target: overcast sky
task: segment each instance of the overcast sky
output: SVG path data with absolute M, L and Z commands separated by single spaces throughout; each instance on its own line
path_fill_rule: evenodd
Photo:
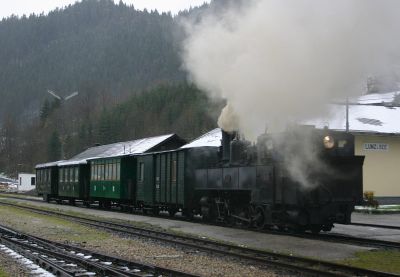
M 47 13 L 57 7 L 63 7 L 67 5 L 72 4 L 76 2 L 76 0 L 0 0 L 0 18 L 4 18 L 13 14 L 17 15 L 21 15 L 25 14 L 28 15 L 32 13 L 40 14 L 42 12 Z M 147 8 L 148 10 L 155 9 L 159 11 L 171 11 L 174 15 L 180 10 L 186 9 L 192 6 L 197 6 L 202 4 L 205 2 L 210 2 L 210 0 L 122 0 L 127 4 L 132 4 L 138 9 L 142 9 Z M 114 2 L 119 2 L 119 0 L 114 0 Z

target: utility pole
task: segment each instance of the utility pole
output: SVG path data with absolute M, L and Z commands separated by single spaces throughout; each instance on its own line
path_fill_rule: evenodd
M 349 132 L 349 104 L 348 97 L 346 97 L 346 132 Z

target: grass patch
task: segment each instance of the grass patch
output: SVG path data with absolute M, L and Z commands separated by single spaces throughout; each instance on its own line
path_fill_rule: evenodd
M 140 228 L 144 228 L 156 231 L 166 231 L 166 229 L 161 227 L 161 226 L 145 222 L 140 221 L 128 220 L 116 218 L 111 218 L 106 216 L 102 216 L 84 213 L 86 210 L 97 211 L 111 212 L 125 214 L 115 210 L 98 210 L 94 208 L 89 209 L 76 206 L 84 210 L 82 212 L 65 210 L 61 208 L 63 205 L 59 205 L 55 207 L 49 207 L 27 203 L 25 202 L 21 202 L 15 199 L 1 199 L 2 202 L 12 203 L 29 208 L 33 208 L 40 209 L 46 211 L 50 211 L 83 218 L 90 219 L 105 221 L 120 224 L 131 225 L 129 226 Z M 67 207 L 71 207 L 73 206 L 65 205 Z M 130 215 L 139 215 L 133 213 Z
M 83 225 L 59 218 L 51 216 L 43 215 L 32 212 L 27 211 L 12 207 L 0 206 L 0 213 L 11 215 L 21 223 L 19 224 L 27 225 L 29 221 L 29 223 L 35 225 L 41 226 L 47 229 L 48 237 L 50 239 L 54 238 L 55 239 L 60 238 L 60 236 L 65 240 L 77 242 L 79 243 L 92 241 L 94 242 L 101 241 L 110 237 L 111 236 L 109 233 L 97 230 Z
M 400 274 L 400 251 L 392 250 L 371 250 L 369 251 L 364 251 L 355 253 L 355 258 L 347 259 L 341 262 L 347 265 L 355 266 L 357 267 L 370 269 L 380 271 L 395 273 Z
M 10 198 L 14 197 L 18 198 L 22 198 L 22 199 L 26 198 L 39 197 L 36 195 L 30 195 L 19 193 L 21 194 L 15 193 L 0 193 L 0 197 Z
M 8 277 L 9 276 L 1 267 L 0 270 L 0 277 Z

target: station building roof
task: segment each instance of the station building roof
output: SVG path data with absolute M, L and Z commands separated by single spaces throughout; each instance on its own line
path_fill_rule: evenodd
M 382 134 L 400 135 L 400 107 L 392 107 L 368 105 L 349 105 L 349 131 L 353 133 L 367 133 Z M 327 127 L 332 130 L 346 130 L 346 105 L 331 105 L 327 113 L 327 117 L 307 121 L 306 124 L 315 125 L 316 128 L 322 128 Z
M 366 94 L 358 97 L 354 99 L 350 99 L 350 102 L 355 102 L 359 104 L 365 104 L 363 105 L 374 104 L 390 104 L 394 103 L 396 96 L 400 95 L 400 91 L 396 91 L 394 92 L 378 93 L 370 94 Z
M 92 147 L 77 155 L 68 160 L 66 160 L 55 162 L 37 165 L 36 168 L 40 168 L 52 166 L 66 166 L 73 165 L 86 164 L 88 160 L 126 156 L 131 155 L 138 154 L 142 154 L 146 152 L 151 151 L 158 148 L 162 148 L 162 144 L 163 145 L 173 140 L 177 143 L 180 143 L 178 147 L 184 143 L 182 139 L 175 134 L 169 134 L 165 135 L 138 139 L 130 141 L 116 143 Z
M 396 103 L 396 97 L 400 97 L 400 91 L 395 92 L 379 93 L 362 95 L 357 98 L 349 99 L 349 131 L 353 133 L 369 133 L 387 135 L 400 135 L 400 110 L 399 103 Z M 327 127 L 333 130 L 346 130 L 346 104 L 336 104 L 334 105 L 329 105 L 326 116 L 311 120 L 306 121 L 305 124 L 313 125 L 317 128 L 322 128 Z

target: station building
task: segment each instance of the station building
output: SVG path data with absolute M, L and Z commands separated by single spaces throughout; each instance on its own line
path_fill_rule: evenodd
M 356 154 L 365 156 L 363 171 L 364 191 L 373 191 L 375 196 L 380 204 L 389 204 L 400 203 L 400 108 L 396 101 L 399 97 L 400 93 L 396 92 L 376 94 L 370 94 L 364 95 L 356 99 L 350 100 L 348 117 L 349 131 L 355 135 L 355 150 Z M 328 127 L 328 129 L 346 131 L 346 105 L 332 105 L 331 110 L 327 118 L 313 121 L 307 123 L 315 125 L 318 128 Z

